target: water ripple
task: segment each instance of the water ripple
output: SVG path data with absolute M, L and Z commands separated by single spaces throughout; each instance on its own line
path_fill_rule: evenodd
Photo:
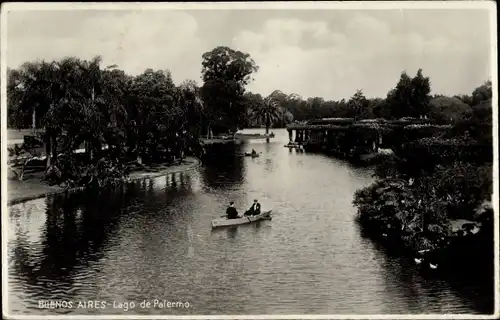
M 477 288 L 453 283 L 436 276 L 425 276 L 412 263 L 389 256 L 370 241 L 362 237 L 353 219 L 355 211 L 351 203 L 354 191 L 372 182 L 370 169 L 355 169 L 344 162 L 319 155 L 290 153 L 279 140 L 270 144 L 252 142 L 239 153 L 252 148 L 263 154 L 257 159 L 242 157 L 218 157 L 215 162 L 197 171 L 135 182 L 117 190 L 109 196 L 77 195 L 37 200 L 10 207 L 8 244 L 9 272 L 9 310 L 14 313 L 33 314 L 232 314 L 322 314 L 475 313 L 484 312 L 486 303 L 481 302 L 492 298 Z M 185 309 L 136 308 L 131 310 L 75 308 L 69 309 L 38 309 L 38 300 L 56 300 L 83 301 L 94 300 L 117 301 L 168 300 L 189 302 L 192 307 Z M 223 213 L 228 202 L 234 200 L 239 211 L 244 211 L 256 197 L 265 209 L 273 208 L 274 220 L 212 231 L 210 221 Z M 287 141 L 286 131 L 275 132 Z

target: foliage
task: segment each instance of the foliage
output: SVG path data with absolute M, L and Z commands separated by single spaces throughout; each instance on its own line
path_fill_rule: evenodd
M 204 82 L 212 80 L 232 81 L 236 82 L 241 94 L 243 94 L 244 88 L 252 80 L 251 75 L 258 71 L 258 67 L 248 54 L 225 47 L 220 46 L 209 52 L 204 53 L 202 57 L 202 78 Z
M 478 166 L 471 163 L 455 161 L 450 166 L 438 165 L 431 176 L 423 176 L 420 183 L 426 187 L 424 191 L 433 193 L 441 199 L 446 200 L 447 212 L 448 216 L 455 219 L 459 218 L 474 220 L 474 209 L 478 206 L 485 200 L 491 200 L 493 180 L 492 165 L 482 165 Z
M 277 101 L 276 101 L 271 97 L 267 97 L 257 104 L 253 106 L 252 113 L 252 118 L 258 123 L 264 124 L 266 129 L 266 133 L 269 133 L 269 129 L 273 123 L 280 121 L 284 115 L 282 109 L 279 105 Z
M 446 238 L 451 232 L 451 227 L 446 216 L 446 207 L 444 202 L 433 194 L 427 194 L 419 192 L 418 187 L 410 184 L 406 180 L 388 179 L 383 179 L 366 188 L 358 190 L 355 194 L 353 204 L 358 207 L 358 220 L 373 231 L 386 235 L 392 239 L 415 251 L 427 249 L 436 249 L 446 244 Z
M 452 240 L 450 225 L 452 219 L 476 220 L 475 209 L 485 201 L 491 201 L 493 179 L 492 174 L 492 116 L 491 83 L 487 82 L 473 91 L 472 96 L 459 96 L 453 97 L 435 96 L 429 103 L 429 116 L 434 123 L 449 124 L 444 126 L 430 124 L 406 125 L 403 120 L 398 121 L 405 126 L 394 127 L 389 137 L 394 140 L 393 147 L 395 154 L 388 155 L 376 166 L 374 175 L 379 179 L 372 185 L 357 191 L 353 203 L 358 209 L 358 221 L 377 235 L 386 235 L 392 244 L 398 244 L 413 250 L 448 248 L 451 242 L 455 253 L 458 242 Z M 487 219 L 473 244 L 475 248 L 489 245 L 491 241 L 491 220 Z M 410 87 L 411 82 L 409 77 L 403 75 L 399 85 L 403 87 Z M 388 99 L 396 99 L 397 95 L 395 90 L 388 95 Z M 418 116 L 417 112 L 409 115 Z
M 477 105 L 484 101 L 486 101 L 491 100 L 493 96 L 492 89 L 492 82 L 489 80 L 482 85 L 478 87 L 473 91 L 472 96 L 472 105 Z
M 203 120 L 203 110 L 198 87 L 187 81 L 177 88 L 174 84 L 169 71 L 156 71 L 149 69 L 134 78 L 113 66 L 104 69 L 100 68 L 100 58 L 96 57 L 91 61 L 86 61 L 75 58 L 66 58 L 60 61 L 27 63 L 18 70 L 11 70 L 9 77 L 9 118 L 13 126 L 20 128 L 29 126 L 30 117 L 35 110 L 36 126 L 45 128 L 44 139 L 46 143 L 47 163 L 47 178 L 51 183 L 64 184 L 69 186 L 93 183 L 97 186 L 112 183 L 126 174 L 126 164 L 131 159 L 141 159 L 146 162 L 168 161 L 174 155 L 181 155 L 194 141 Z M 75 154 L 74 150 L 85 146 L 85 154 Z
M 225 47 L 220 46 L 202 55 L 202 78 L 204 82 L 201 90 L 201 94 L 207 111 L 209 123 L 220 120 L 224 123 L 228 123 L 227 130 L 234 132 L 244 124 L 244 119 L 246 112 L 243 96 L 245 90 L 245 86 L 252 80 L 251 75 L 258 71 L 258 67 L 248 54 Z
M 416 165 L 425 161 L 426 167 L 432 170 L 436 164 L 449 164 L 455 161 L 463 161 L 480 164 L 485 163 L 491 163 L 493 159 L 492 146 L 482 145 L 475 140 L 465 136 L 459 136 L 452 138 L 448 138 L 432 137 L 424 138 L 405 144 L 399 153 L 402 156 L 410 160 Z
M 429 117 L 434 120 L 438 123 L 442 124 L 455 123 L 462 121 L 470 117 L 472 112 L 472 108 L 468 105 L 457 98 L 453 97 L 438 97 L 430 100 L 430 106 Z
M 418 180 L 398 178 L 396 172 L 381 179 L 370 186 L 357 191 L 353 202 L 358 208 L 358 218 L 361 223 L 376 231 L 380 234 L 388 233 L 395 237 L 406 246 L 415 250 L 434 249 L 446 244 L 445 240 L 450 236 L 450 219 L 475 219 L 474 209 L 480 205 L 483 201 L 491 199 L 492 187 L 492 169 L 491 165 L 477 166 L 469 163 L 455 162 L 449 166 L 438 165 L 433 173 Z
M 294 120 L 300 121 L 323 118 L 343 118 L 370 119 L 375 118 L 396 119 L 404 117 L 418 117 L 428 114 L 430 106 L 430 82 L 429 78 L 423 76 L 422 70 L 419 70 L 414 78 L 410 78 L 406 73 L 402 73 L 400 80 L 394 89 L 390 90 L 385 99 L 381 98 L 366 98 L 361 90 L 358 90 L 349 100 L 341 99 L 337 101 L 329 100 L 325 100 L 320 97 L 312 97 L 305 99 L 296 94 L 292 94 L 288 95 L 276 89 L 271 95 L 282 107 L 290 112 L 293 116 Z
M 411 78 L 404 72 L 402 73 L 399 81 L 395 88 L 389 92 L 386 99 L 391 108 L 391 115 L 396 118 L 399 118 L 407 116 L 414 117 L 419 117 L 428 113 L 430 97 L 430 81 L 428 77 L 424 77 L 420 68 L 415 77 Z
M 362 91 L 363 90 L 357 90 L 357 91 L 350 99 L 347 103 L 348 108 L 349 110 L 349 114 L 348 112 L 349 117 L 352 117 L 356 119 L 358 115 L 361 115 L 362 111 L 362 110 L 366 110 L 367 106 L 368 106 L 369 102 L 364 95 Z

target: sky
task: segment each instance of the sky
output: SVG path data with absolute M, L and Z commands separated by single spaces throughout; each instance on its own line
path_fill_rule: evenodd
M 250 91 L 267 95 L 276 90 L 300 95 L 304 98 L 313 97 L 336 100 L 350 97 L 360 88 L 367 97 L 385 97 L 388 91 L 395 86 L 402 71 L 414 75 L 422 67 L 424 75 L 430 77 L 433 94 L 468 94 L 492 76 L 490 58 L 491 47 L 490 12 L 485 9 L 455 9 L 351 10 L 331 9 L 309 10 L 226 10 L 221 8 L 210 10 L 67 10 L 37 11 L 13 10 L 6 13 L 6 58 L 8 67 L 16 68 L 26 61 L 60 59 L 66 56 L 75 56 L 87 60 L 99 54 L 103 60 L 103 66 L 115 64 L 128 73 L 136 75 L 148 68 L 170 71 L 176 84 L 189 78 L 200 84 L 202 54 L 221 45 L 249 53 L 259 67 L 252 83 L 246 88 Z

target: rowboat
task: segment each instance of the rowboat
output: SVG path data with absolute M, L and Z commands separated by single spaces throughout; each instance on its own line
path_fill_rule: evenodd
M 255 157 L 259 157 L 259 154 L 245 153 L 245 156 L 249 156 L 254 158 Z
M 268 211 L 262 212 L 261 214 L 253 216 L 245 216 L 240 218 L 234 219 L 221 218 L 212 220 L 212 228 L 237 225 L 246 224 L 261 220 L 271 220 L 271 214 L 272 210 Z
M 234 139 L 247 140 L 253 140 L 260 139 L 273 138 L 275 137 L 274 133 L 267 134 L 263 134 L 255 133 L 257 134 L 243 133 L 236 133 L 234 137 L 236 138 Z

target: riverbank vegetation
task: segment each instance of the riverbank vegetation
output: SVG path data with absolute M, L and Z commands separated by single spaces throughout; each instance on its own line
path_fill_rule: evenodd
M 414 125 L 395 129 L 390 134 L 394 153 L 387 155 L 375 168 L 376 183 L 356 192 L 353 203 L 358 209 L 358 221 L 371 234 L 392 247 L 398 247 L 415 256 L 424 256 L 435 265 L 462 262 L 472 259 L 482 258 L 477 262 L 493 267 L 493 223 L 494 213 L 491 205 L 493 189 L 493 119 L 491 82 L 487 82 L 474 90 L 470 96 L 430 96 L 429 80 L 416 82 L 411 81 L 403 74 L 396 87 L 381 104 L 386 106 L 388 113 L 396 111 L 397 116 L 428 118 L 430 125 Z M 418 92 L 422 97 L 415 97 L 409 92 Z
M 102 68 L 100 56 L 88 61 L 72 57 L 50 62 L 44 61 L 27 62 L 17 69 L 8 69 L 7 99 L 8 103 L 8 127 L 16 129 L 34 128 L 35 137 L 27 137 L 23 144 L 10 147 L 10 172 L 16 179 L 22 179 L 27 166 L 38 168 L 44 171 L 44 177 L 50 184 L 65 185 L 69 187 L 112 185 L 122 180 L 135 168 L 157 163 L 170 163 L 189 154 L 200 156 L 204 154 L 199 138 L 205 135 L 225 133 L 233 134 L 248 123 L 248 113 L 254 122 L 264 121 L 269 127 L 271 122 L 282 115 L 278 106 L 251 99 L 245 88 L 258 68 L 248 54 L 225 47 L 218 47 L 203 55 L 201 70 L 203 84 L 199 87 L 194 80 L 186 80 L 176 86 L 169 71 L 147 69 L 141 74 L 133 76 L 127 74 L 115 65 Z M 272 117 L 267 120 L 261 120 L 267 111 Z

